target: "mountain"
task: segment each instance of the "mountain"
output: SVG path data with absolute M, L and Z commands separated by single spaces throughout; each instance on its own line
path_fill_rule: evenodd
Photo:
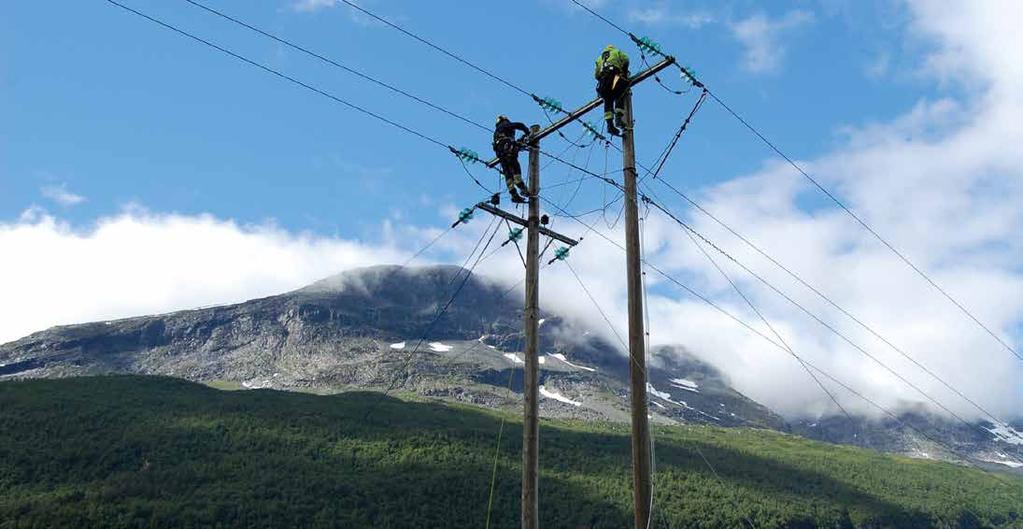
M 336 275 L 290 293 L 235 304 L 120 320 L 56 327 L 0 346 L 0 378 L 51 377 L 115 373 L 166 375 L 228 387 L 271 388 L 328 392 L 355 389 L 394 389 L 492 407 L 519 408 L 521 389 L 522 300 L 520 292 L 452 266 L 413 268 L 378 266 Z M 541 356 L 542 412 L 548 416 L 627 420 L 628 359 L 618 350 L 591 330 L 574 328 L 556 315 L 544 314 L 540 330 Z M 650 411 L 659 419 L 727 425 L 749 424 L 780 429 L 782 418 L 732 389 L 721 373 L 675 347 L 653 350 L 649 378 L 653 397 Z M 439 318 L 438 313 L 460 286 L 457 298 Z
M 339 274 L 292 292 L 237 304 L 111 321 L 55 327 L 0 346 L 0 379 L 60 377 L 117 373 L 173 376 L 225 388 L 270 388 L 326 393 L 354 390 L 391 390 L 517 412 L 521 405 L 521 292 L 451 265 L 414 268 L 379 266 Z M 839 417 L 789 422 L 732 388 L 726 376 L 675 345 L 650 351 L 650 411 L 655 424 L 680 422 L 726 426 L 750 426 L 794 432 L 809 438 L 868 447 L 916 456 L 958 460 L 1007 468 L 1023 459 L 1023 438 L 1011 435 L 1012 425 L 961 425 L 923 412 L 903 414 L 900 421 L 872 421 Z M 628 421 L 628 362 L 621 350 L 598 333 L 550 313 L 544 314 L 540 328 L 541 412 L 546 417 Z
M 50 380 L 0 382 L 0 528 L 78 528 L 201 527 L 390 529 L 436 527 L 486 527 L 518 527 L 522 427 L 518 415 L 432 400 L 407 401 L 363 391 L 324 396 L 267 390 L 222 391 L 170 377 L 98 376 Z M 1023 481 L 940 462 L 922 461 L 811 441 L 769 430 L 683 425 L 654 425 L 654 526 L 702 529 L 732 527 L 861 529 L 890 528 L 1018 528 L 1023 526 Z M 572 420 L 544 420 L 541 429 L 540 517 L 543 527 L 606 529 L 631 526 L 632 514 L 629 429 L 623 424 Z

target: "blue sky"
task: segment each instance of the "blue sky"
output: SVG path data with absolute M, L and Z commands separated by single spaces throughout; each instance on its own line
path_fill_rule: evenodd
M 161 28 L 101 0 L 61 3 L 7 2 L 0 5 L 0 248 L 14 257 L 0 264 L 0 343 L 52 325 L 123 317 L 238 301 L 290 290 L 339 271 L 379 263 L 399 263 L 450 223 L 457 211 L 482 197 L 451 153 Z M 792 2 L 624 0 L 589 0 L 589 4 L 636 33 L 655 39 L 822 182 L 1005 340 L 1017 345 L 1023 324 L 1023 150 L 1023 61 L 1016 20 L 1023 18 L 1023 5 L 1015 0 L 964 2 L 952 9 L 942 0 L 808 0 Z M 707 102 L 667 165 L 664 177 L 967 394 L 1009 418 L 1023 410 L 1023 365 L 801 178 L 717 105 Z M 592 61 L 606 43 L 620 44 L 640 67 L 636 50 L 624 37 L 565 0 L 506 2 L 360 0 L 361 4 L 533 92 L 573 107 L 593 98 Z M 529 98 L 329 0 L 208 1 L 219 9 L 489 126 L 499 112 L 529 123 L 543 123 L 544 115 Z M 653 342 L 679 344 L 726 372 L 739 390 L 785 414 L 812 415 L 835 411 L 794 361 L 665 281 L 650 276 L 650 328 Z M 122 0 L 126 4 L 452 145 L 489 154 L 490 134 L 290 50 L 180 1 Z M 927 405 L 925 400 L 735 267 L 727 269 L 795 349 L 816 364 L 842 374 L 852 386 L 891 406 Z M 664 204 L 791 296 L 962 414 L 977 412 L 654 181 L 649 183 Z M 648 259 L 755 326 L 767 331 L 676 225 L 655 213 L 644 226 Z M 678 98 L 650 82 L 635 89 L 638 158 L 650 164 L 695 102 L 696 92 Z M 592 235 L 571 253 L 573 265 L 620 330 L 626 322 L 621 252 Z M 602 333 L 607 327 L 564 267 L 544 270 L 541 297 L 545 307 Z M 445 237 L 420 262 L 461 262 L 488 223 L 483 217 Z M 509 249 L 484 263 L 477 271 L 504 282 L 522 278 L 518 257 Z M 609 189 L 590 179 L 568 209 L 579 212 L 601 206 Z M 565 157 L 603 172 L 605 150 L 565 150 Z M 542 171 L 546 186 L 579 177 L 554 163 Z M 587 218 L 608 238 L 621 238 L 621 227 L 594 215 Z M 472 169 L 489 187 L 497 186 L 497 175 L 477 166 Z M 567 185 L 546 193 L 559 202 L 571 198 Z M 543 149 L 560 153 L 567 145 L 552 136 Z M 557 228 L 577 237 L 583 229 L 558 220 Z M 872 413 L 859 402 L 843 403 L 859 412 Z M 621 167 L 613 149 L 607 167 Z
M 30 205 L 50 202 L 42 190 L 58 186 L 87 200 L 59 211 L 73 223 L 86 223 L 136 202 L 154 210 L 187 213 L 208 212 L 250 223 L 274 218 L 283 228 L 370 239 L 381 218 L 398 209 L 417 222 L 438 222 L 434 210 L 421 208 L 424 199 L 467 205 L 479 195 L 450 153 L 170 32 L 102 1 L 68 3 L 55 12 L 52 5 L 29 2 L 6 3 L 3 8 L 0 146 L 1 218 L 14 219 Z M 619 3 L 601 6 L 609 16 L 654 39 L 695 69 L 715 91 L 799 157 L 811 157 L 834 144 L 836 126 L 884 119 L 928 93 L 929 86 L 904 77 L 876 74 L 879 61 L 912 63 L 918 56 L 885 45 L 906 15 L 897 8 L 848 9 L 809 2 L 737 3 L 729 6 Z M 639 63 L 635 48 L 620 35 L 565 0 L 530 1 L 510 10 L 492 2 L 397 2 L 377 0 L 365 5 L 537 94 L 574 106 L 593 97 L 592 60 L 606 42 L 620 44 Z M 524 96 L 381 25 L 369 23 L 344 4 L 313 9 L 291 0 L 274 2 L 210 2 L 213 6 L 488 125 L 499 112 L 530 123 L 545 121 L 538 107 Z M 489 154 L 488 134 L 277 44 L 185 3 L 125 0 L 130 5 L 444 141 Z M 674 181 L 692 190 L 758 168 L 768 152 L 715 105 L 707 105 L 667 170 Z M 694 93 L 680 99 L 649 83 L 636 91 L 640 159 L 651 161 L 694 102 Z M 767 26 L 760 37 L 767 48 L 763 70 L 747 62 L 755 44 L 738 38 L 737 26 L 761 19 Z M 555 164 L 543 176 L 548 183 L 563 180 L 568 170 Z M 475 168 L 491 187 L 497 175 Z M 544 148 L 561 151 L 558 139 Z M 666 81 L 681 86 L 675 73 Z

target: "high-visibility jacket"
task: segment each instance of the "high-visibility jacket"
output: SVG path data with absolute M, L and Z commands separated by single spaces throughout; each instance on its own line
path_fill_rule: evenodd
M 596 61 L 595 70 L 595 78 L 599 80 L 602 77 L 607 74 L 616 74 L 622 76 L 628 76 L 629 64 L 629 58 L 625 53 L 613 46 L 608 45 L 603 51 Z

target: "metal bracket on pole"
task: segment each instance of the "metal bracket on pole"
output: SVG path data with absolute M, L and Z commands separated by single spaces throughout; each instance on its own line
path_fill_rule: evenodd
M 486 202 L 481 202 L 475 206 L 475 208 L 489 213 L 524 227 L 528 227 L 527 220 L 513 214 L 500 209 Z M 578 241 L 541 226 L 539 229 L 539 233 L 564 243 L 570 246 L 578 245 Z
M 537 132 L 529 135 L 525 140 L 529 142 L 539 141 L 560 129 L 570 124 L 580 118 L 587 113 L 601 106 L 603 102 L 602 98 L 597 98 L 572 112 L 550 125 L 541 129 Z M 646 70 L 641 72 L 629 79 L 630 87 L 646 80 L 659 72 L 675 63 L 675 59 L 669 56 Z M 500 161 L 496 157 L 486 163 L 487 167 L 494 168 Z

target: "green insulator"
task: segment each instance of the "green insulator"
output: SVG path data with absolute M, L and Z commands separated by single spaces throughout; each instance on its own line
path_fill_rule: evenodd
M 570 248 L 566 247 L 559 247 L 555 252 L 555 260 L 565 260 L 568 256 Z
M 456 157 L 464 161 L 479 163 L 483 161 L 477 153 L 469 149 L 463 147 L 455 153 Z
M 564 112 L 563 108 L 559 100 L 550 97 L 546 97 L 538 100 L 538 104 L 543 108 L 547 110 L 559 112 Z
M 509 240 L 513 242 L 517 242 L 521 239 L 523 232 L 523 228 L 519 228 L 509 231 Z
M 597 128 L 592 124 L 588 122 L 583 121 L 582 125 L 588 134 L 589 134 L 595 138 L 603 138 L 603 136 Z
M 695 70 L 687 66 L 683 66 L 682 69 L 683 74 L 686 76 L 688 81 L 693 84 L 697 84 L 697 75 Z
M 658 43 L 657 43 L 648 37 L 644 36 L 636 41 L 637 45 L 644 51 L 650 53 L 658 55 L 663 55 L 663 53 Z
M 464 208 L 459 214 L 458 220 L 462 223 L 466 223 L 473 218 L 473 208 Z

